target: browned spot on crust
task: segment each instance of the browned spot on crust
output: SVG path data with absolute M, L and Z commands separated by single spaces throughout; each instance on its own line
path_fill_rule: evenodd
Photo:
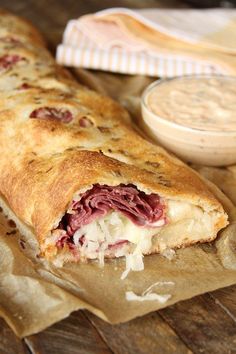
M 25 249 L 26 248 L 25 243 L 26 245 L 26 241 L 22 239 L 21 240 L 20 238 L 19 243 L 22 249 Z
M 7 236 L 14 235 L 18 232 L 15 230 L 11 230 L 13 231 L 7 232 L 6 233 Z
M 130 153 L 128 151 L 121 149 L 120 149 L 116 151 L 118 152 L 116 153 L 119 153 L 125 156 L 130 156 Z
M 8 219 L 8 225 L 12 228 L 16 228 L 16 225 L 14 221 L 10 219 L 9 221 Z
M 79 119 L 79 123 L 80 127 L 84 128 L 88 128 L 93 126 L 94 124 L 88 117 L 84 116 L 85 117 L 82 117 Z
M 101 126 L 97 126 L 98 130 L 102 133 L 110 133 L 111 129 L 110 128 Z
M 45 173 L 46 173 L 50 172 L 53 168 L 53 166 L 50 167 L 50 168 L 45 171 Z
M 118 170 L 114 170 L 110 172 L 112 173 L 111 174 L 115 176 L 116 177 L 121 177 L 122 175 L 120 171 Z
M 147 161 L 146 163 L 147 165 L 155 168 L 159 168 L 160 167 L 160 163 L 156 162 Z

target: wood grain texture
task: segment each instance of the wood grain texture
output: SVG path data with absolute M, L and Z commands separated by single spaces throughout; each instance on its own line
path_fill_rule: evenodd
M 236 323 L 223 308 L 219 306 L 209 294 L 205 294 L 186 301 L 180 302 L 159 312 L 166 321 L 176 332 L 183 341 L 192 349 L 194 353 L 215 354 L 231 354 L 236 353 Z
M 0 354 L 30 354 L 26 344 L 14 335 L 13 331 L 10 329 L 3 319 L 0 318 Z
M 236 325 L 236 286 L 233 286 L 221 289 L 220 289 L 210 294 L 211 297 L 215 300 L 216 304 L 220 306 L 221 308 L 227 312 L 230 317 L 234 320 L 234 321 Z
M 100 334 L 115 354 L 124 354 L 122 353 L 131 354 L 133 353 L 138 354 L 146 353 L 151 354 L 163 353 L 168 354 L 191 354 L 192 352 L 180 339 L 176 334 L 156 312 L 134 320 L 130 321 L 126 323 L 112 326 L 88 312 L 86 310 L 86 315 L 92 322 Z
M 91 353 L 98 354 L 111 354 L 112 352 L 82 312 L 80 311 L 72 314 L 69 318 L 57 323 L 49 328 L 36 335 L 33 335 L 25 338 L 25 342 L 33 353 L 42 354 L 91 354 Z

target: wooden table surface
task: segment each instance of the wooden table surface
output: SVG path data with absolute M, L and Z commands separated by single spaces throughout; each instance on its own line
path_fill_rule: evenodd
M 23 340 L 18 339 L 4 321 L 0 318 L 0 354 L 21 354 L 25 353 L 42 354 L 85 354 L 89 353 L 120 354 L 132 353 L 139 354 L 178 354 L 193 353 L 216 354 L 231 354 L 236 353 L 236 285 L 228 288 L 223 289 L 187 300 L 162 310 L 131 321 L 127 323 L 113 326 L 108 324 L 86 311 L 75 312 L 68 318 L 56 324 L 36 335 L 29 336 Z M 48 40 L 51 48 L 55 49 L 56 44 L 60 42 L 63 30 L 68 19 L 77 17 L 83 14 L 114 6 L 137 7 L 186 7 L 184 1 L 129 0 L 21 0 L 0 0 L 0 7 L 8 9 L 31 20 L 44 34 Z

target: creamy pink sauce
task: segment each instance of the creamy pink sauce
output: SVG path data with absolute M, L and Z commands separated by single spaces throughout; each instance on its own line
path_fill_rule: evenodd
M 151 111 L 160 117 L 175 123 L 192 128 L 211 131 L 236 131 L 236 78 L 217 77 L 215 78 L 185 78 L 170 80 L 155 86 L 147 96 L 146 103 Z

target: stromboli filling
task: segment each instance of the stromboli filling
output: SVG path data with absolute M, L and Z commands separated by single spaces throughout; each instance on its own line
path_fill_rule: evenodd
M 61 250 L 66 244 L 72 252 L 82 259 L 99 259 L 100 263 L 104 263 L 104 256 L 108 257 L 113 256 L 118 257 L 126 255 L 131 252 L 141 256 L 150 249 L 152 236 L 156 233 L 156 229 L 166 224 L 165 207 L 160 197 L 156 194 L 146 194 L 140 191 L 134 185 L 121 185 L 113 187 L 98 184 L 78 197 L 78 200 L 74 200 L 53 234 L 57 238 L 56 245 Z M 133 234 L 133 227 L 137 230 L 139 234 L 138 240 Z M 141 261 L 139 267 L 143 267 Z
M 75 197 L 66 213 L 61 220 L 57 228 L 53 230 L 49 242 L 56 244 L 58 251 L 67 249 L 74 260 L 98 259 L 100 263 L 104 264 L 104 257 L 126 257 L 126 268 L 125 277 L 129 270 L 142 270 L 144 266 L 142 258 L 144 254 L 149 253 L 155 240 L 159 240 L 159 249 L 163 251 L 167 248 L 176 247 L 177 238 L 181 244 L 188 236 L 194 243 L 203 237 L 208 237 L 214 233 L 215 218 L 213 218 L 199 207 L 184 202 L 164 200 L 156 194 L 146 194 L 132 185 L 121 185 L 113 187 L 102 185 L 94 185 L 91 189 Z

